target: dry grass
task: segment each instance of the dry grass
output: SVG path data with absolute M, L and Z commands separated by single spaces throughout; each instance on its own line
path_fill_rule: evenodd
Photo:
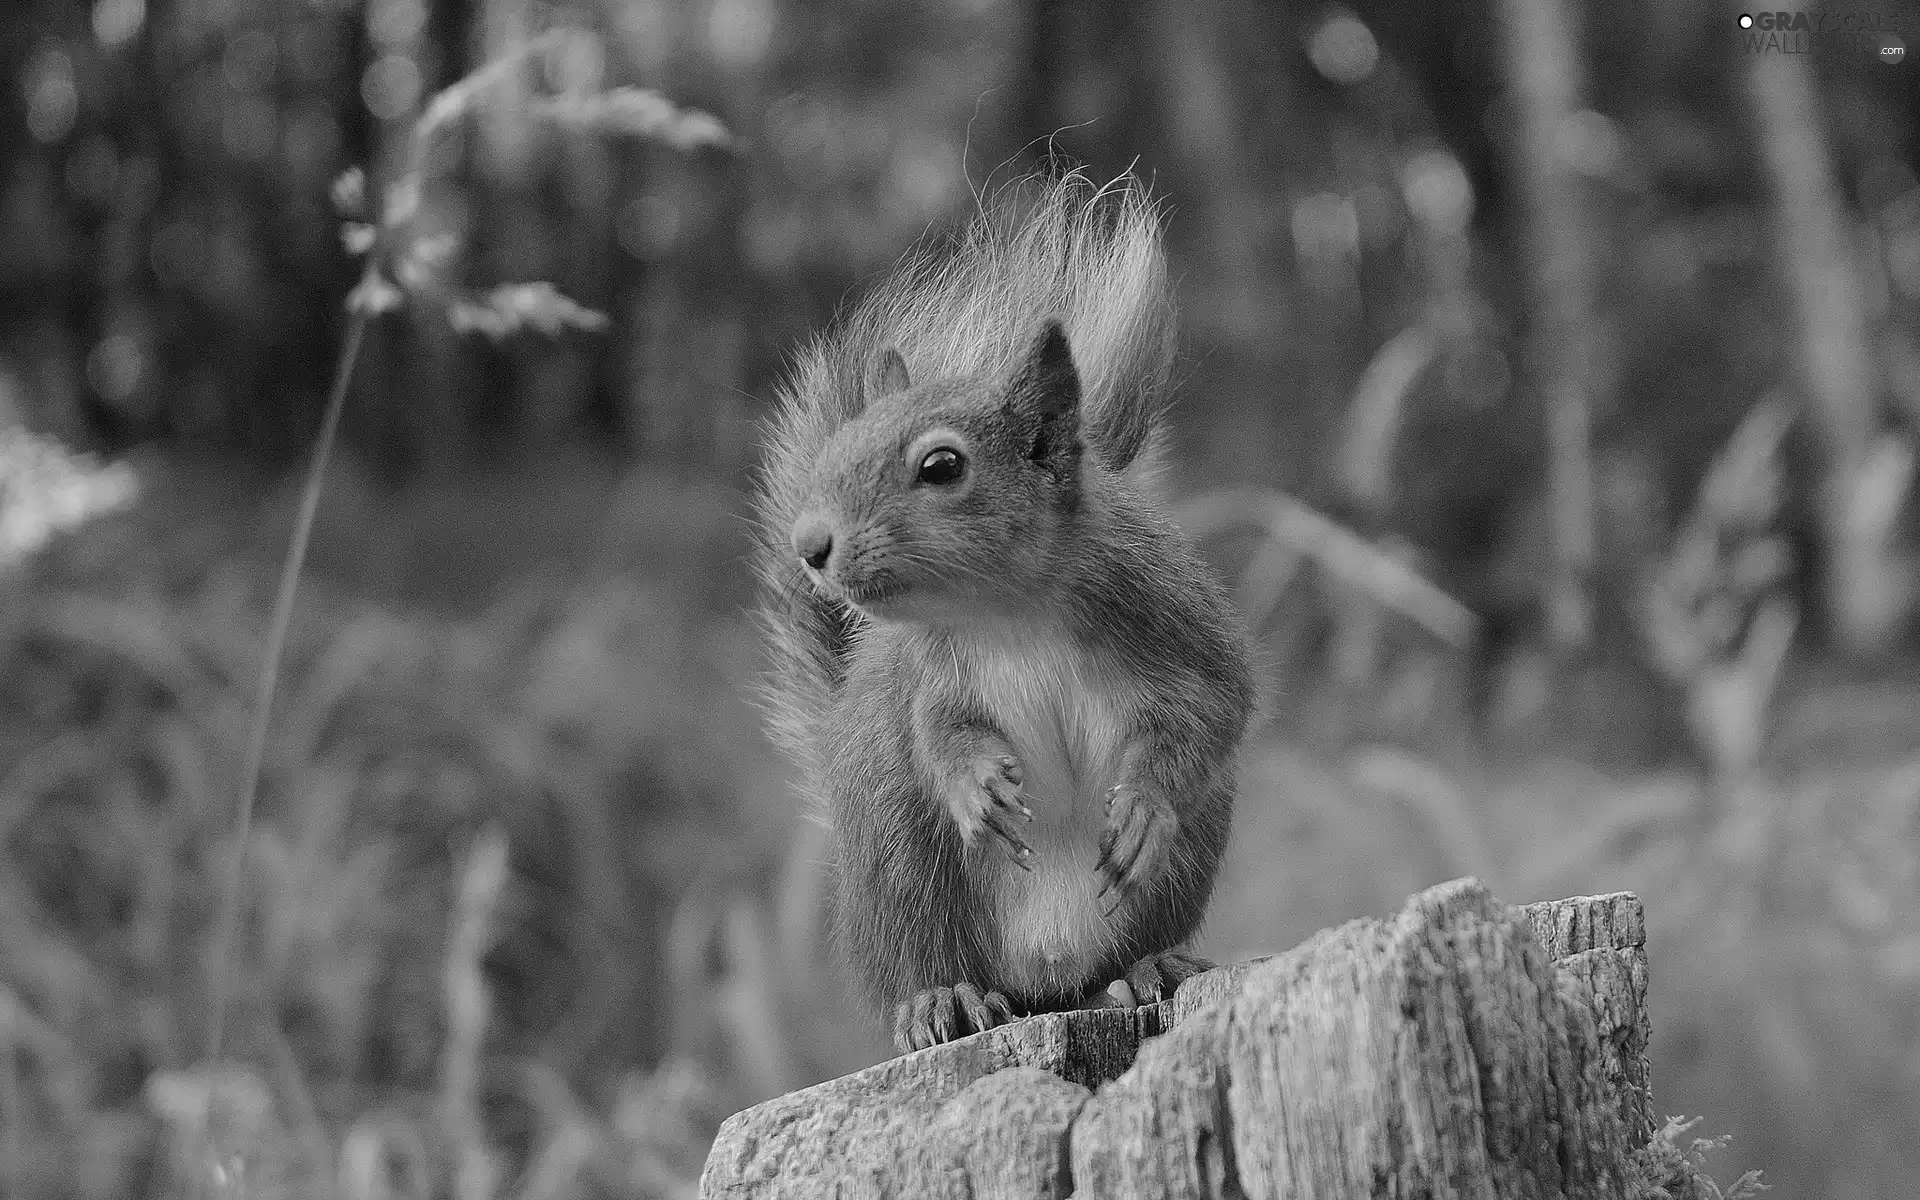
M 1270 745 L 1254 752 L 1232 860 L 1211 923 L 1208 951 L 1230 959 L 1282 949 L 1319 927 L 1363 914 L 1386 916 L 1416 887 L 1462 874 L 1478 874 L 1503 898 L 1516 902 L 1620 889 L 1640 892 L 1648 907 L 1655 1099 L 1659 1111 L 1704 1113 L 1709 1129 L 1733 1133 L 1732 1147 L 1715 1156 L 1716 1174 L 1759 1168 L 1786 1195 L 1835 1198 L 1904 1195 L 1920 1164 L 1920 869 L 1920 756 L 1914 755 L 1911 716 L 1877 747 L 1853 746 L 1851 766 L 1809 750 L 1794 726 L 1836 721 L 1835 710 L 1850 707 L 1864 730 L 1874 707 L 1865 689 L 1824 686 L 1790 704 L 1755 793 L 1724 805 L 1720 822 L 1702 827 L 1703 783 L 1683 771 L 1613 775 L 1548 757 L 1483 772 L 1440 766 L 1426 755 L 1384 746 L 1361 747 L 1342 757 Z
M 215 909 L 271 581 L 271 549 L 288 516 L 282 495 L 256 529 L 234 520 L 232 500 L 159 479 L 140 514 L 95 526 L 11 580 L 24 606 L 0 654 L 1 983 L 5 986 L 7 1195 L 122 1195 L 213 1185 L 226 1194 L 410 1195 L 409 1178 L 472 1195 L 562 1195 L 582 1179 L 666 1195 L 691 1179 L 713 1119 L 799 1067 L 701 1058 L 675 1031 L 697 1025 L 731 975 L 704 962 L 663 988 L 667 942 L 709 940 L 750 959 L 753 930 L 703 928 L 694 895 L 759 898 L 754 861 L 778 862 L 767 760 L 742 704 L 744 630 L 702 593 L 727 586 L 735 523 L 714 498 L 659 486 L 531 480 L 473 506 L 533 511 L 528 489 L 609 517 L 603 527 L 564 538 L 496 522 L 484 535 L 530 539 L 489 564 L 467 556 L 469 612 L 364 599 L 413 541 L 444 534 L 445 497 L 382 497 L 342 474 L 291 642 L 246 863 L 239 937 L 225 980 L 233 1001 L 225 1062 L 202 1062 Z M 529 573 L 548 554 L 588 565 Z
M 16 604 L 0 636 L 0 1183 L 6 1196 L 662 1196 L 689 1195 L 715 1121 L 736 1105 L 862 1064 L 881 1049 L 853 1020 L 818 951 L 821 844 L 793 814 L 744 694 L 754 648 L 741 616 L 743 532 L 733 495 L 578 466 L 388 495 L 345 470 L 331 478 L 271 735 L 229 990 L 235 1001 L 225 1061 L 203 1061 L 209 946 L 252 681 L 293 498 L 275 485 L 193 465 L 154 473 L 138 510 L 95 523 L 6 578 Z M 1488 769 L 1410 738 L 1300 749 L 1267 733 L 1252 750 L 1236 845 L 1206 948 L 1225 956 L 1284 948 L 1322 925 L 1391 909 L 1419 886 L 1471 871 L 1512 901 L 1630 886 L 1647 896 L 1652 931 L 1657 1103 L 1737 1134 L 1714 1169 L 1763 1168 L 1785 1195 L 1890 1195 L 1916 1173 L 1920 1104 L 1920 783 L 1910 686 L 1813 688 L 1791 672 L 1754 794 L 1717 810 L 1743 819 L 1702 829 L 1700 784 L 1685 773 L 1609 775 L 1541 755 Z

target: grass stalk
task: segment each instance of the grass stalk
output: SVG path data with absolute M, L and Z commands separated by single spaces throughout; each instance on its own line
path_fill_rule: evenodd
M 369 319 L 367 313 L 353 310 L 339 356 L 318 440 L 311 460 L 289 548 L 283 566 L 259 676 L 237 804 L 234 838 L 220 903 L 210 964 L 210 1021 L 207 1040 L 207 1060 L 216 1062 L 222 1053 L 226 1011 L 229 1000 L 230 966 L 238 925 L 248 844 L 265 754 L 270 717 L 300 575 L 308 549 L 322 484 Z

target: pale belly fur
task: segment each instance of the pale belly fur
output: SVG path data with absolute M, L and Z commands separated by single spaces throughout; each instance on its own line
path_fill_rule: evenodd
M 1082 654 L 1069 650 L 984 642 L 971 645 L 967 657 L 983 705 L 1014 747 L 1024 766 L 1023 792 L 1034 816 L 1024 832 L 1032 853 L 1030 872 L 1016 868 L 1000 853 L 981 854 L 973 861 L 993 878 L 983 894 L 994 896 L 1004 985 L 1028 994 L 1060 991 L 1081 985 L 1117 940 L 1099 900 L 1099 841 L 1104 829 L 1106 792 L 1117 780 L 1122 754 L 1125 699 Z

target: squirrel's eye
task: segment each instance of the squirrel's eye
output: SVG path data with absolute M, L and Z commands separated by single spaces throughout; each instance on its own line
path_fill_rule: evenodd
M 965 459 L 958 451 L 944 447 L 932 450 L 923 459 L 918 469 L 917 482 L 935 485 L 945 485 L 958 482 L 964 473 Z

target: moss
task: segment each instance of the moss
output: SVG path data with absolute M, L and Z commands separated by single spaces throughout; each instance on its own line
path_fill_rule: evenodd
M 1750 1200 L 1769 1188 L 1757 1170 L 1745 1172 L 1731 1186 L 1723 1188 L 1703 1171 L 1706 1156 L 1730 1142 L 1730 1134 L 1712 1138 L 1693 1138 L 1683 1147 L 1681 1138 L 1701 1120 L 1671 1117 L 1628 1166 L 1632 1200 Z

